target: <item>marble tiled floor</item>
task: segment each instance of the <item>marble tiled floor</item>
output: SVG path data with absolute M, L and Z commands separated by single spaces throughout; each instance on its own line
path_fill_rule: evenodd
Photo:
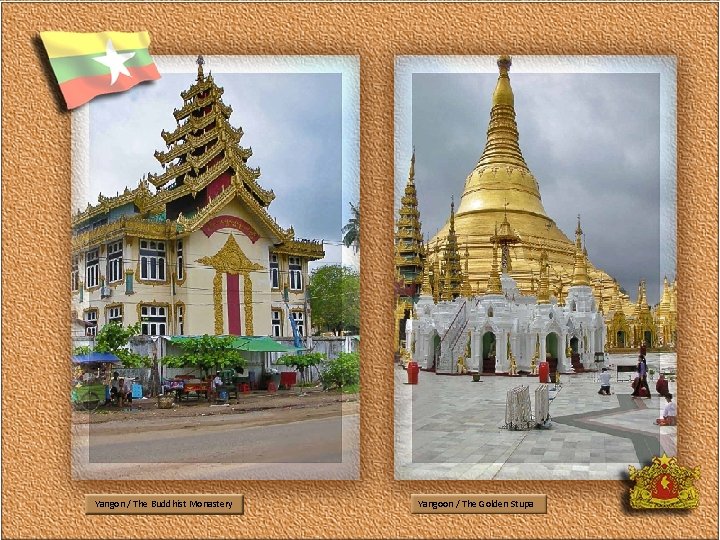
M 467 376 L 445 376 L 421 371 L 418 385 L 406 385 L 407 373 L 398 367 L 395 372 L 395 477 L 401 479 L 624 479 L 629 465 L 644 466 L 652 456 L 664 453 L 676 455 L 676 427 L 657 427 L 653 422 L 660 414 L 666 401 L 655 394 L 651 399 L 631 399 L 629 382 L 613 382 L 611 396 L 599 396 L 596 374 L 562 375 L 560 388 L 551 394 L 550 412 L 553 420 L 550 428 L 525 431 L 509 431 L 500 427 L 504 424 L 506 391 L 516 386 L 528 384 L 534 408 L 534 390 L 539 384 L 537 377 L 484 376 L 478 384 Z M 651 368 L 675 369 L 675 354 L 651 355 L 647 359 Z M 634 357 L 611 357 L 610 363 L 633 364 Z M 670 391 L 675 393 L 675 383 L 670 383 Z

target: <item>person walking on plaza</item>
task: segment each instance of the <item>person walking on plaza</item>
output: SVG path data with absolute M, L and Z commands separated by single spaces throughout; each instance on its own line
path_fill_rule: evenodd
M 638 364 L 638 384 L 634 386 L 634 390 L 631 397 L 641 397 L 640 392 L 641 388 L 645 389 L 647 393 L 646 398 L 650 399 L 651 395 L 649 387 L 647 381 L 647 366 L 645 358 L 646 357 L 640 356 Z
M 607 368 L 602 368 L 602 373 L 598 376 L 601 384 L 598 394 L 603 395 L 610 395 L 610 380 L 611 376 Z
M 662 417 L 655 420 L 655 424 L 662 426 L 672 426 L 676 425 L 676 421 L 677 411 L 676 404 L 672 401 L 673 395 L 669 393 L 665 396 L 667 402 L 662 413 Z

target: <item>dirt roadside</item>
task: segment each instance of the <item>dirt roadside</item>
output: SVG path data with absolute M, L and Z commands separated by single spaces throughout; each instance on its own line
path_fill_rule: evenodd
M 231 420 L 227 415 L 237 415 L 238 421 L 260 425 L 275 423 L 285 423 L 299 420 L 357 413 L 359 409 L 358 394 L 343 394 L 332 392 L 324 392 L 318 389 L 280 391 L 276 393 L 258 392 L 247 394 L 239 394 L 238 399 L 233 398 L 225 405 L 214 404 L 203 400 L 175 403 L 173 409 L 159 409 L 156 399 L 133 400 L 132 409 L 126 408 L 120 409 L 114 406 L 103 406 L 92 413 L 73 411 L 72 416 L 72 423 L 76 425 L 121 422 L 131 424 L 159 424 L 164 422 L 172 426 L 192 418 L 203 423 L 212 422 L 213 418 L 225 421 Z

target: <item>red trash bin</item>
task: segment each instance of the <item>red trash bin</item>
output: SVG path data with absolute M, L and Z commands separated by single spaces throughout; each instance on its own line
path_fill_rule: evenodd
M 407 368 L 408 380 L 408 384 L 414 384 L 414 385 L 418 384 L 418 380 L 419 366 L 417 362 L 412 361 L 408 363 Z
M 538 371 L 539 375 L 539 383 L 550 383 L 549 370 L 549 366 L 548 362 L 542 361 L 544 362 L 540 362 Z

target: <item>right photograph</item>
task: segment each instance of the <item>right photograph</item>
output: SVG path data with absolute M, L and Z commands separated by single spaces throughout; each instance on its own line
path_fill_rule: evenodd
M 401 56 L 395 62 L 395 208 L 394 279 L 395 477 L 399 480 L 430 479 L 487 480 L 542 479 L 615 480 L 628 478 L 628 466 L 641 467 L 661 455 L 677 456 L 677 396 L 676 167 L 676 60 L 668 56 L 497 56 Z

